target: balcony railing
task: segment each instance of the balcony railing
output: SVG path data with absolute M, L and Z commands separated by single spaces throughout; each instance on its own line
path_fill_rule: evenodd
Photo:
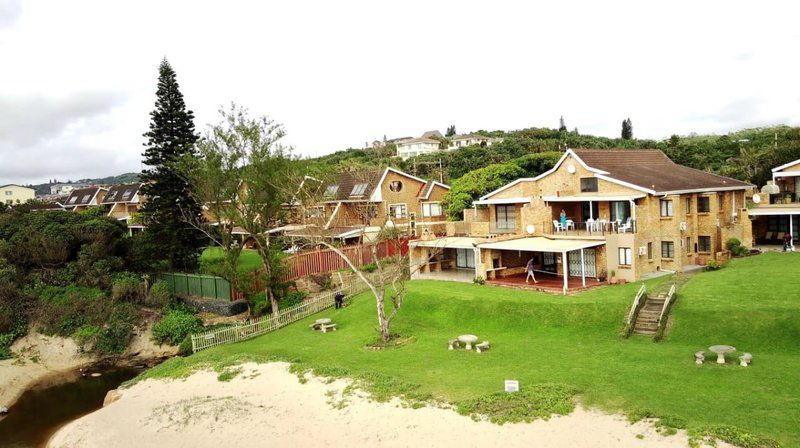
M 631 219 L 629 220 L 578 222 L 567 220 L 566 225 L 562 225 L 559 220 L 555 220 L 543 223 L 541 228 L 543 233 L 557 235 L 584 236 L 601 236 L 609 234 L 626 233 L 636 233 L 637 229 L 636 220 Z

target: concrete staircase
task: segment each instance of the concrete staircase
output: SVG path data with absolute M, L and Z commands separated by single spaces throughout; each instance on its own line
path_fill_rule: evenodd
M 678 273 L 673 277 L 671 282 L 667 282 L 651 294 L 648 294 L 645 303 L 640 309 L 637 315 L 633 331 L 634 334 L 644 335 L 653 337 L 656 333 L 658 328 L 658 321 L 670 288 L 674 285 L 677 291 L 698 271 L 696 271 Z

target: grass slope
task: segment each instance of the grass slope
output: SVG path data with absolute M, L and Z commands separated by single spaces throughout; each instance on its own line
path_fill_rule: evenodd
M 243 249 L 237 263 L 237 270 L 241 273 L 252 272 L 262 268 L 262 263 L 257 251 L 248 249 Z M 200 261 L 201 265 L 205 263 L 213 263 L 224 258 L 224 252 L 222 248 L 218 247 L 207 247 L 200 256 Z
M 585 403 L 611 410 L 670 417 L 672 421 L 684 422 L 690 429 L 715 425 L 732 425 L 759 435 L 774 438 L 787 446 L 800 446 L 800 400 L 798 394 L 800 364 L 798 303 L 800 254 L 773 254 L 736 260 L 720 271 L 697 274 L 682 290 L 674 310 L 673 328 L 664 342 L 655 343 L 648 338 L 619 339 L 622 321 L 639 284 L 605 287 L 566 297 L 494 287 L 431 281 L 410 282 L 408 296 L 392 330 L 415 339 L 415 343 L 396 349 L 375 352 L 364 347 L 376 339 L 374 302 L 369 295 L 361 295 L 350 308 L 323 313 L 337 322 L 340 330 L 326 335 L 308 330 L 310 318 L 263 337 L 202 352 L 187 358 L 172 360 L 147 373 L 146 377 L 184 376 L 200 366 L 222 366 L 238 359 L 266 360 L 276 356 L 331 372 L 342 372 L 356 377 L 390 379 L 404 385 L 396 392 L 412 392 L 421 396 L 430 395 L 453 403 L 476 399 L 501 390 L 504 379 L 518 379 L 523 387 L 547 383 L 576 387 Z M 731 363 L 720 367 L 712 362 L 699 367 L 693 363 L 693 352 L 715 344 L 731 344 L 754 354 L 755 363 L 747 370 Z M 463 333 L 473 333 L 492 342 L 492 350 L 484 354 L 446 350 L 446 340 Z M 664 279 L 649 282 L 650 289 Z

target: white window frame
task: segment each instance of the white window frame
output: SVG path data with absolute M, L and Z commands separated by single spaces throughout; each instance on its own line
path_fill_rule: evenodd
M 660 217 L 673 217 L 674 215 L 673 201 L 670 199 L 660 199 Z
M 674 241 L 668 240 L 662 240 L 661 243 L 661 258 L 672 259 L 676 258 L 675 257 L 675 246 Z M 668 248 L 670 244 L 671 246 L 671 254 L 667 254 L 664 249 L 666 244 Z
M 390 218 L 397 219 L 406 218 L 408 215 L 408 208 L 406 203 L 396 203 L 388 205 L 388 213 Z M 394 213 L 394 207 L 402 207 L 403 212 L 401 217 Z
M 626 247 L 618 247 L 618 264 L 621 266 L 632 266 L 632 248 Z
M 430 202 L 423 202 L 422 205 L 423 217 L 430 217 L 441 216 L 444 214 L 442 206 L 440 201 L 432 201 Z M 432 214 L 432 206 L 434 205 L 438 206 L 439 214 Z

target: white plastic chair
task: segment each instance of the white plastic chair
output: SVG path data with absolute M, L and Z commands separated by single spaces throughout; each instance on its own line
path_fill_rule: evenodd
M 575 224 L 573 220 L 569 219 L 567 219 L 566 222 L 566 229 L 570 229 L 574 230 L 575 228 Z
M 625 223 L 618 226 L 618 232 L 621 233 L 625 233 L 629 230 L 632 230 L 632 218 L 628 217 Z
M 592 233 L 594 230 L 595 232 L 595 220 L 591 218 L 589 218 L 586 222 L 586 228 L 589 233 Z
M 564 228 L 558 220 L 554 220 L 552 221 L 553 223 L 554 229 L 556 232 L 560 232 L 565 230 Z

